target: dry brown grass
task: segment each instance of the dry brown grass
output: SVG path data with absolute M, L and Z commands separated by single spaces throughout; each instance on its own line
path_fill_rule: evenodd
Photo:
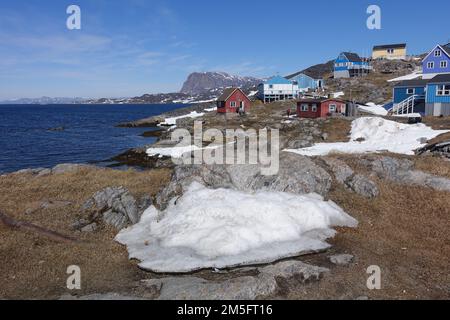
M 450 264 L 450 235 L 448 231 L 450 227 L 450 198 L 448 192 L 438 192 L 427 188 L 401 185 L 372 177 L 380 189 L 380 196 L 375 199 L 367 199 L 350 192 L 339 185 L 334 185 L 329 197 L 360 222 L 356 229 L 339 228 L 337 236 L 329 242 L 334 246 L 329 251 L 323 254 L 309 256 L 301 259 L 306 262 L 331 268 L 332 272 L 319 282 L 311 284 L 299 290 L 297 286 L 290 287 L 291 293 L 286 297 L 294 299 L 354 299 L 360 296 L 367 296 L 373 299 L 450 299 L 450 273 L 448 272 Z M 379 265 L 382 271 L 382 290 L 367 290 L 366 283 L 368 276 L 366 269 L 372 265 Z M 328 262 L 328 255 L 349 253 L 355 256 L 355 262 L 348 267 L 337 267 Z
M 82 294 L 102 292 L 128 290 L 140 277 L 141 270 L 129 263 L 126 249 L 112 240 L 118 231 L 103 226 L 98 232 L 86 234 L 71 230 L 70 226 L 80 214 L 80 207 L 93 193 L 109 186 L 125 186 L 134 196 L 139 197 L 146 194 L 155 195 L 170 178 L 170 170 L 157 170 L 141 172 L 131 171 L 126 172 L 98 169 L 84 169 L 78 172 L 36 178 L 30 175 L 11 175 L 0 178 L 0 196 L 1 210 L 16 219 L 30 222 L 80 239 L 82 243 L 73 244 L 57 243 L 35 234 L 12 230 L 0 225 L 0 289 L 0 298 L 54 298 L 69 292 L 66 288 L 66 270 L 69 265 L 77 265 L 81 267 L 82 275 Z M 71 205 L 43 209 L 38 206 L 43 201 L 58 203 L 58 201 L 69 201 Z M 31 213 L 24 213 L 29 207 L 37 210 Z
M 322 132 L 328 134 L 328 138 L 326 142 L 348 142 L 350 139 L 351 123 L 348 119 L 332 118 L 328 122 L 324 122 L 321 128 L 320 128 Z
M 420 157 L 414 157 L 415 167 L 416 169 L 432 174 L 439 176 L 446 177 L 450 179 L 450 160 L 441 157 L 429 156 L 422 156 Z

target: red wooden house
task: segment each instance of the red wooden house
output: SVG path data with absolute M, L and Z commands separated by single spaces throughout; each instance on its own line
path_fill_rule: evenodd
M 227 88 L 223 93 L 217 100 L 217 112 L 220 113 L 238 112 L 241 107 L 246 113 L 250 109 L 251 102 L 244 92 L 239 88 Z
M 342 100 L 338 99 L 328 98 L 322 98 L 318 99 L 302 99 L 297 102 L 297 113 L 298 117 L 303 118 L 318 118 L 331 116 L 334 114 L 341 114 L 345 115 L 346 111 L 346 102 Z

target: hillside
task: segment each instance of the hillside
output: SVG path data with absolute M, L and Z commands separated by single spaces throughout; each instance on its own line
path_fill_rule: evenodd
M 372 73 L 365 77 L 348 79 L 332 79 L 332 73 L 329 73 L 328 78 L 326 81 L 327 93 L 343 91 L 345 95 L 343 98 L 351 100 L 355 99 L 356 101 L 364 103 L 371 102 L 381 104 L 389 101 L 392 97 L 392 90 L 395 83 L 387 82 L 387 80 L 406 75 L 412 73 L 421 65 L 420 60 L 400 61 L 381 60 L 372 62 L 374 69 Z
M 187 79 L 182 86 L 181 93 L 192 95 L 196 95 L 208 93 L 229 87 L 237 87 L 246 88 L 253 87 L 260 83 L 262 79 L 258 79 L 253 77 L 244 77 L 232 75 L 224 72 L 209 72 L 197 73 L 197 72 L 189 75 Z

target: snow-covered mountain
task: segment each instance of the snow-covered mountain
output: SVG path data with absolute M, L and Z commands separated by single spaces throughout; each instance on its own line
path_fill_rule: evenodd
M 223 72 L 203 72 L 201 73 L 197 72 L 189 75 L 186 81 L 185 81 L 181 90 L 181 93 L 192 95 L 197 95 L 229 87 L 236 87 L 247 88 L 254 87 L 259 84 L 262 80 L 252 77 L 244 77 L 233 75 Z
M 1 101 L 0 100 L 0 104 L 39 104 L 43 105 L 52 104 L 78 104 L 83 103 L 88 99 L 82 98 L 77 98 L 57 97 L 53 98 L 49 97 L 41 97 L 39 98 L 24 98 Z

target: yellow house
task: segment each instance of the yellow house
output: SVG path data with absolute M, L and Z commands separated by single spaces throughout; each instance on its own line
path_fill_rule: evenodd
M 372 56 L 373 59 L 406 59 L 407 52 L 406 45 L 407 44 L 393 44 L 391 45 L 386 45 L 374 46 Z

